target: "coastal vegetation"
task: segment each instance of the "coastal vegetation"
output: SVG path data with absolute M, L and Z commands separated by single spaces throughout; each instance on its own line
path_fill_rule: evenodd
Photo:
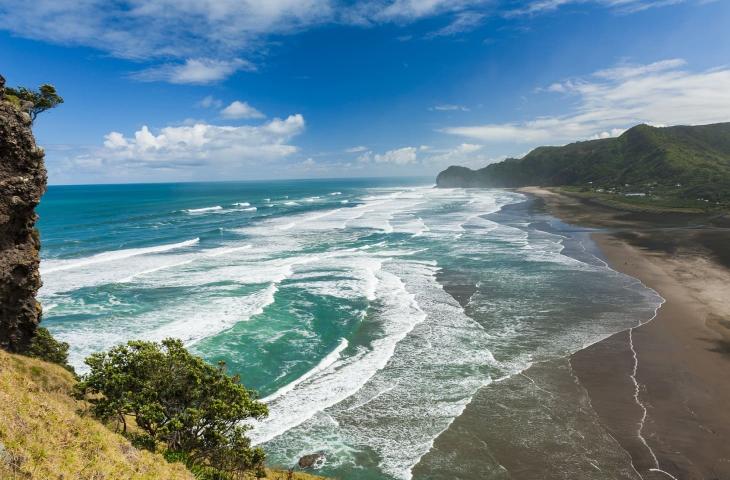
M 34 336 L 31 340 L 28 350 L 24 353 L 29 356 L 60 365 L 75 374 L 73 367 L 68 364 L 68 352 L 70 345 L 66 342 L 61 342 L 55 339 L 45 327 L 38 327 L 35 332 Z
M 180 340 L 166 339 L 160 343 L 136 341 L 114 347 L 107 352 L 95 353 L 85 360 L 90 370 L 75 387 L 75 398 L 88 402 L 91 412 L 102 421 L 113 424 L 137 446 L 153 451 L 162 451 L 167 458 L 185 462 L 199 478 L 222 479 L 252 471 L 263 475 L 264 452 L 259 448 L 252 448 L 246 434 L 245 420 L 262 418 L 268 414 L 267 406 L 255 400 L 255 394 L 241 385 L 238 376 L 228 377 L 223 361 L 215 367 L 188 352 Z
M 31 121 L 35 121 L 38 114 L 55 107 L 64 102 L 63 98 L 59 96 L 54 86 L 49 84 L 43 84 L 37 90 L 21 87 L 14 88 L 10 87 L 5 87 L 5 97 L 9 102 L 22 110 L 27 112 L 31 117 Z
M 261 478 L 295 480 L 311 480 L 320 478 L 291 471 L 279 472 L 263 468 L 264 452 L 251 446 L 244 420 L 266 416 L 267 408 L 233 376 L 226 375 L 224 363 L 214 366 L 189 353 L 179 340 L 167 339 L 160 344 L 149 342 L 131 342 L 88 357 L 89 372 L 79 378 L 68 364 L 69 343 L 56 340 L 47 329 L 39 326 L 43 309 L 35 296 L 41 284 L 39 265 L 40 237 L 36 228 L 36 207 L 47 187 L 43 150 L 36 145 L 31 129 L 32 121 L 40 113 L 64 102 L 50 84 L 37 90 L 5 88 L 4 78 L 0 76 L 0 181 L 4 189 L 0 203 L 0 399 L 0 479 L 92 478 L 97 479 L 194 479 L 219 480 Z
M 71 397 L 76 380 L 73 375 L 61 366 L 34 358 L 0 351 L 0 451 L 0 479 L 94 478 L 117 479 L 124 478 L 186 480 L 195 478 L 181 463 L 167 463 L 161 455 L 137 449 L 123 436 L 114 432 L 91 416 L 77 413 L 85 410 L 85 404 Z
M 560 147 L 538 147 L 520 159 L 513 158 L 475 170 L 453 166 L 438 175 L 437 184 L 442 187 L 519 187 L 533 185 L 556 187 L 569 187 L 567 191 L 598 199 L 608 203 L 700 211 L 727 209 L 730 204 L 730 123 L 696 126 L 654 127 L 646 125 L 635 126 L 617 137 L 574 143 Z
M 87 413 L 90 404 L 75 397 L 77 380 L 73 374 L 59 365 L 28 356 L 8 353 L 0 349 L 0 454 L 0 478 L 11 480 L 46 480 L 52 478 L 92 478 L 96 479 L 189 480 L 204 478 L 205 470 L 191 471 L 186 465 L 168 455 L 167 459 L 160 453 L 138 448 L 126 437 Z M 252 479 L 256 477 L 272 480 L 322 480 L 318 477 L 300 472 L 277 471 L 266 468 L 263 472 L 246 472 L 234 478 Z

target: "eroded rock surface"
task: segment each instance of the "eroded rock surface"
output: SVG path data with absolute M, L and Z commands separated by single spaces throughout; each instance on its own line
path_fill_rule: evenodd
M 43 150 L 36 145 L 31 129 L 31 120 L 28 114 L 20 111 L 4 99 L 4 80 L 0 75 L 0 348 L 15 352 L 23 352 L 27 347 L 41 319 L 41 308 L 36 299 L 36 294 L 41 285 L 39 269 L 39 255 L 40 241 L 35 225 L 37 217 L 35 209 L 46 189 L 47 178 Z

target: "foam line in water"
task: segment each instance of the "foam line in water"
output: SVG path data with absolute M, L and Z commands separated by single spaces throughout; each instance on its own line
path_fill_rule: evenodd
M 288 230 L 294 227 L 306 222 L 308 223 L 314 220 L 316 220 L 335 214 L 342 209 L 336 209 L 334 210 L 330 210 L 323 213 L 314 214 L 301 217 L 300 219 L 281 226 L 280 225 L 279 229 L 284 230 Z
M 251 249 L 253 245 L 243 245 L 236 247 L 224 247 L 207 250 L 196 256 L 176 263 L 168 264 L 134 273 L 134 274 L 119 281 L 121 283 L 127 283 L 131 281 L 135 278 L 144 275 L 167 269 L 189 264 L 201 258 L 213 258 L 245 250 Z
M 274 303 L 278 287 L 276 283 L 272 283 L 265 288 L 248 296 L 223 298 L 214 300 L 201 311 L 193 302 L 186 307 L 192 309 L 189 314 L 176 315 L 181 319 L 169 322 L 154 330 L 143 334 L 146 339 L 160 340 L 170 337 L 179 338 L 188 346 L 231 327 L 239 322 L 248 321 L 253 317 L 262 314 L 266 307 Z
M 199 214 L 209 212 L 224 210 L 222 206 L 211 206 L 213 207 L 208 207 L 193 209 L 186 209 L 185 212 L 189 214 Z
M 488 348 L 489 340 L 487 333 L 481 326 L 466 315 L 458 303 L 445 292 L 435 277 L 438 267 L 423 263 L 397 261 L 390 267 L 402 280 L 406 288 L 414 294 L 414 299 L 426 317 L 398 345 L 386 368 L 379 371 L 356 395 L 329 411 L 343 426 L 354 445 L 367 445 L 379 454 L 381 470 L 395 478 L 411 478 L 410 469 L 430 448 L 435 438 L 461 413 L 475 391 L 492 381 L 485 370 L 487 365 L 495 365 L 496 361 Z
M 369 349 L 361 347 L 355 355 L 337 360 L 300 383 L 285 394 L 274 399 L 269 403 L 270 417 L 262 421 L 254 423 L 250 436 L 254 445 L 266 442 L 303 423 L 325 409 L 346 399 L 362 388 L 364 384 L 386 365 L 394 353 L 396 346 L 416 325 L 427 317 L 415 300 L 415 296 L 407 291 L 401 279 L 392 273 L 379 272 L 378 297 L 384 302 L 378 322 L 381 333 L 372 341 Z
M 284 386 L 272 394 L 260 400 L 261 402 L 268 403 L 278 398 L 294 389 L 299 384 L 316 374 L 330 366 L 340 358 L 340 353 L 348 347 L 349 343 L 346 339 L 343 338 L 335 349 L 326 356 L 313 368 L 295 380 Z
M 239 207 L 249 207 L 250 205 L 250 203 L 248 202 L 238 202 L 233 204 L 233 205 Z
M 305 419 L 286 419 L 278 427 L 285 427 L 285 421 L 293 421 L 294 430 L 274 436 L 266 446 L 270 451 L 297 452 L 301 443 L 334 453 L 331 460 L 339 465 L 348 465 L 360 453 L 363 445 L 376 452 L 383 477 L 405 479 L 411 478 L 410 470 L 431 447 L 435 438 L 461 413 L 475 391 L 492 381 L 487 369 L 498 365 L 488 348 L 490 338 L 484 328 L 467 316 L 457 302 L 447 294 L 435 278 L 438 266 L 420 262 L 394 260 L 384 265 L 383 283 L 378 290 L 379 308 L 367 317 L 368 322 L 380 322 L 387 336 L 375 336 L 371 351 L 363 347 L 355 354 L 338 362 L 277 400 L 270 407 L 273 417 L 304 414 Z M 390 351 L 378 342 L 392 342 L 407 318 L 418 320 Z M 252 438 L 265 438 L 277 433 L 275 424 L 265 429 L 253 429 Z M 321 390 L 336 398 L 346 398 L 334 404 L 316 402 Z M 409 313 L 409 296 L 424 318 L 420 321 Z M 361 384 L 364 374 L 374 367 L 372 375 Z M 400 280 L 400 289 L 390 275 Z M 313 414 L 306 412 L 310 409 L 321 408 Z M 297 459 L 284 457 L 282 461 L 289 462 Z
M 106 252 L 79 259 L 65 260 L 46 260 L 41 267 L 41 273 L 44 274 L 60 271 L 78 268 L 94 264 L 107 262 L 124 259 L 141 255 L 159 253 L 195 245 L 199 242 L 199 238 L 173 244 L 160 245 L 152 247 L 125 249 Z
M 169 264 L 164 265 L 140 271 L 133 274 L 120 280 L 119 279 L 119 283 L 128 283 L 133 281 L 137 277 L 160 271 L 165 269 L 172 268 L 192 263 L 194 259 L 188 259 L 183 261 L 175 263 Z
M 163 309 L 150 311 L 137 316 L 117 321 L 100 318 L 101 327 L 70 330 L 62 329 L 58 332 L 58 337 L 71 342 L 72 346 L 69 356 L 70 363 L 82 373 L 88 370 L 82 360 L 91 353 L 107 349 L 118 343 L 136 338 L 157 341 L 170 337 L 180 338 L 187 347 L 221 332 L 264 312 L 267 306 L 275 302 L 275 297 L 279 287 L 273 283 L 246 295 L 234 295 L 209 297 L 193 294 L 187 298 L 178 300 L 176 304 Z M 103 328 L 103 333 L 98 332 Z
M 216 247 L 211 249 L 179 252 L 166 252 L 135 257 L 132 262 L 125 258 L 107 262 L 102 269 L 93 264 L 63 271 L 44 273 L 44 284 L 40 292 L 42 299 L 48 300 L 49 296 L 63 292 L 70 292 L 85 287 L 118 283 L 125 284 L 133 281 L 150 288 L 162 286 L 175 286 L 176 280 L 181 278 L 183 287 L 199 277 L 201 285 L 209 283 L 211 275 L 220 271 L 221 263 L 210 261 L 218 257 L 230 257 L 226 260 L 239 262 L 246 259 L 247 255 L 238 255 L 238 253 L 252 248 L 251 244 Z M 197 263 L 201 265 L 186 269 L 182 274 L 175 273 L 174 270 L 182 266 Z M 171 270 L 168 275 L 153 275 L 147 283 L 143 281 L 144 277 Z M 236 280 L 241 273 L 236 272 L 236 276 L 223 277 Z
M 244 245 L 235 247 L 223 247 L 210 250 L 205 252 L 205 257 L 218 257 L 224 255 L 226 255 L 240 251 L 248 250 L 252 248 L 251 244 Z

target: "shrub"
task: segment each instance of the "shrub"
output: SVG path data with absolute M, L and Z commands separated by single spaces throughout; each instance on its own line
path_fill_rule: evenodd
M 74 369 L 68 363 L 68 356 L 69 344 L 65 342 L 58 342 L 45 327 L 38 327 L 25 355 L 61 365 L 69 371 L 74 372 Z
M 268 412 L 265 405 L 255 400 L 255 395 L 240 384 L 238 376 L 229 377 L 222 362 L 216 367 L 189 353 L 180 340 L 166 339 L 160 343 L 136 341 L 117 346 L 108 351 L 91 355 L 84 361 L 91 369 L 76 386 L 75 396 L 90 402 L 92 414 L 105 421 L 118 421 L 125 435 L 134 438 L 135 444 L 153 450 L 161 443 L 168 458 L 182 460 L 194 471 L 205 472 L 204 478 L 225 478 L 246 472 L 263 470 L 264 453 L 261 449 L 252 447 L 245 433 L 249 427 L 242 423 L 247 419 L 265 417 Z M 131 417 L 138 428 L 127 423 Z

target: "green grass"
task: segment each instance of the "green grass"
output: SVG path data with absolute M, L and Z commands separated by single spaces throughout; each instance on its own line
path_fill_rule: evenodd
M 97 480 L 194 480 L 193 476 L 181 463 L 168 463 L 162 455 L 135 448 L 125 437 L 114 432 L 84 412 L 86 405 L 73 399 L 70 394 L 76 381 L 71 373 L 59 365 L 28 357 L 10 354 L 0 350 L 0 460 L 0 480 L 92 479 Z M 286 471 L 266 470 L 268 480 L 322 480 L 322 478 L 295 471 L 290 478 Z
M 183 465 L 167 463 L 161 456 L 136 449 L 124 438 L 88 416 L 80 416 L 77 412 L 84 407 L 69 396 L 75 380 L 70 373 L 60 366 L 32 358 L 13 355 L 0 351 L 0 440 L 6 452 L 6 461 L 0 461 L 0 479 L 68 479 L 83 478 L 106 479 L 194 479 Z
M 717 205 L 699 201 L 659 194 L 642 197 L 628 197 L 618 193 L 598 192 L 585 187 L 565 186 L 563 187 L 550 187 L 551 190 L 570 196 L 587 200 L 597 204 L 628 211 L 652 213 L 684 213 L 691 214 L 724 213 L 730 211 L 728 205 Z

